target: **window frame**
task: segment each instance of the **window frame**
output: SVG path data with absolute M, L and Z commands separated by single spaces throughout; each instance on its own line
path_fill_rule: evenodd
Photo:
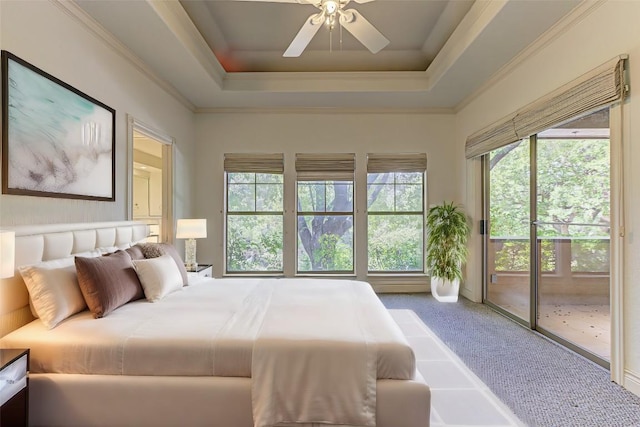
M 313 180 L 296 177 L 295 184 L 295 265 L 295 276 L 326 276 L 330 275 L 339 276 L 354 276 L 356 272 L 356 188 L 355 177 L 346 180 L 344 176 L 333 180 L 329 174 L 325 180 L 313 179 Z M 300 247 L 299 218 L 302 216 L 351 216 L 352 220 L 351 233 L 351 263 L 352 267 L 351 270 L 299 270 L 299 255 Z M 310 182 L 323 183 L 325 196 L 324 199 L 324 211 L 307 211 L 299 210 L 299 187 L 300 183 L 312 183 Z M 328 183 L 334 183 L 339 182 L 350 183 L 351 189 L 351 211 L 335 211 L 327 210 L 327 200 L 326 196 Z
M 248 276 L 252 275 L 267 276 L 281 276 L 284 274 L 285 244 L 285 217 L 284 200 L 285 196 L 284 192 L 285 186 L 283 173 L 260 172 L 250 171 L 248 172 L 224 171 L 225 198 L 224 223 L 225 224 L 224 237 L 224 274 L 227 276 Z M 229 241 L 229 218 L 235 216 L 278 216 L 282 217 L 282 244 L 281 267 L 279 270 L 253 270 L 231 271 L 229 269 L 228 249 Z M 229 211 L 229 195 L 230 185 L 253 185 L 254 190 L 253 193 L 254 200 L 253 201 L 254 211 Z M 258 185 L 280 185 L 282 189 L 282 207 L 281 211 L 259 211 L 257 210 Z M 253 174 L 253 183 L 241 183 L 231 184 L 229 180 L 231 174 Z M 280 183 L 259 183 L 256 176 L 259 175 L 279 175 L 283 178 Z
M 366 189 L 366 203 L 367 207 L 366 212 L 367 225 L 366 242 L 366 246 L 367 260 L 366 258 L 367 274 L 370 276 L 383 275 L 388 276 L 395 275 L 421 275 L 425 274 L 426 226 L 425 228 L 426 214 L 426 171 L 416 172 L 396 171 L 390 172 L 367 172 L 366 177 L 367 186 Z M 422 225 L 421 229 L 422 233 L 421 256 L 421 269 L 415 270 L 371 270 L 369 267 L 370 252 L 369 231 L 369 220 L 370 216 L 393 216 L 397 217 L 408 216 L 418 216 L 419 214 L 422 219 Z M 372 211 L 368 208 L 369 192 L 370 185 L 369 180 L 369 175 L 377 174 L 388 173 L 393 174 L 394 211 Z M 397 205 L 397 185 L 420 185 L 421 189 L 420 193 L 422 197 L 421 211 L 396 211 Z M 415 183 L 398 183 L 397 178 L 397 174 L 412 173 L 420 174 L 421 180 L 419 184 Z M 390 184 L 377 184 L 380 185 L 392 185 Z

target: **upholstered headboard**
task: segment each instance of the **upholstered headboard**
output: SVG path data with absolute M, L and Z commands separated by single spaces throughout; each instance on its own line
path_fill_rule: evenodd
M 149 228 L 147 224 L 132 221 L 36 225 L 7 227 L 1 229 L 15 232 L 15 263 L 16 271 L 19 266 L 34 264 L 44 261 L 69 257 L 75 254 L 90 251 L 97 248 L 127 247 L 134 243 L 145 240 L 149 233 Z M 0 337 L 16 329 L 33 320 L 29 305 L 29 298 L 26 286 L 17 270 L 13 277 L 0 280 Z

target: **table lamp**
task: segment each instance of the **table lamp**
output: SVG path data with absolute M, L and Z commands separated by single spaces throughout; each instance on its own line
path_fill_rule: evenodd
M 206 219 L 178 219 L 177 224 L 176 238 L 181 239 L 187 239 L 185 243 L 185 266 L 188 271 L 197 271 L 196 250 L 196 238 L 207 238 L 207 232 Z

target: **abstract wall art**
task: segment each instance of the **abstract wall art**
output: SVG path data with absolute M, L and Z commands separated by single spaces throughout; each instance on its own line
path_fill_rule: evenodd
M 115 110 L 8 52 L 2 50 L 2 193 L 9 194 L 111 201 L 115 201 Z

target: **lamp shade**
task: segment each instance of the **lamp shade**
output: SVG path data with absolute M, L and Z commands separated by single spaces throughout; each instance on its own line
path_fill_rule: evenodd
M 4 278 L 13 277 L 15 270 L 15 233 L 12 231 L 0 231 L 0 278 Z
M 207 238 L 207 230 L 206 219 L 177 219 L 177 225 L 176 238 L 182 239 L 199 238 Z

